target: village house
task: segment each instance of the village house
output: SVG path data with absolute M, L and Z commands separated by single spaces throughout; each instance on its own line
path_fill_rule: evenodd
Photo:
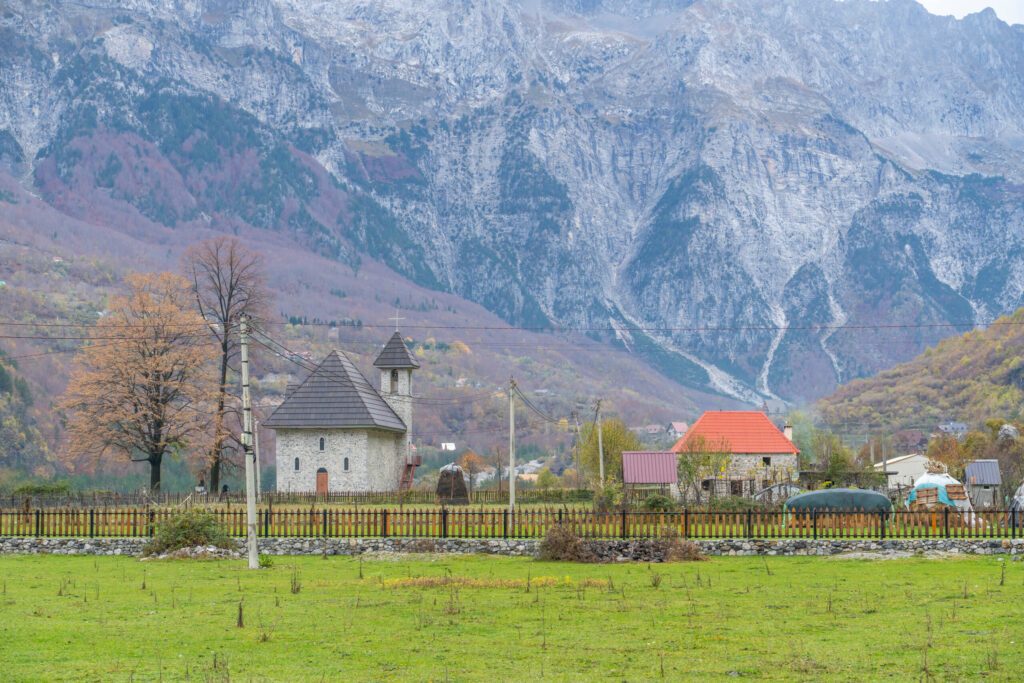
M 735 495 L 750 496 L 776 483 L 795 481 L 800 466 L 798 460 L 799 451 L 792 441 L 792 429 L 787 425 L 783 431 L 777 428 L 765 413 L 760 411 L 706 411 L 671 448 L 680 457 L 696 457 L 700 454 L 714 453 L 724 459 L 717 472 L 707 472 L 701 483 L 702 491 L 711 496 Z
M 411 451 L 412 401 L 412 372 L 419 367 L 397 330 L 373 363 L 380 372 L 380 391 L 376 390 L 341 350 L 332 351 L 302 383 L 288 388 L 285 399 L 262 425 L 276 431 L 277 490 L 281 492 L 355 492 L 404 490 L 411 486 L 418 459 Z
M 922 453 L 913 453 L 891 458 L 883 462 L 877 462 L 872 466 L 878 473 L 887 472 L 887 489 L 913 488 L 914 482 L 924 474 L 927 470 L 928 457 Z

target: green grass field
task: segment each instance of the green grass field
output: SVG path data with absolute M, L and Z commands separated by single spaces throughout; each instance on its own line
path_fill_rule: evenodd
M 68 680 L 327 681 L 663 680 L 745 678 L 763 680 L 1019 680 L 1024 669 L 1024 564 L 983 558 L 870 561 L 809 558 L 722 558 L 700 563 L 580 565 L 491 557 L 416 556 L 412 559 L 276 558 L 270 570 L 246 571 L 240 562 L 145 561 L 113 557 L 0 556 L 0 679 L 7 681 Z M 237 627 L 239 601 L 243 604 L 244 628 Z

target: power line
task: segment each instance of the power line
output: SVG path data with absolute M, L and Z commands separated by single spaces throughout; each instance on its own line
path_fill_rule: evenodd
M 984 322 L 973 321 L 936 323 L 892 323 L 888 324 L 874 323 L 852 324 L 817 323 L 805 323 L 801 325 L 745 325 L 723 326 L 631 326 L 581 327 L 550 325 L 546 326 L 526 326 L 504 325 L 500 326 L 472 325 L 415 324 L 404 325 L 402 329 L 424 329 L 503 331 L 552 332 L 711 332 L 806 330 L 816 331 L 820 330 L 923 329 L 969 327 L 1023 326 L 1024 321 L 1005 320 L 997 319 L 992 321 Z M 294 326 L 319 326 L 344 327 L 326 322 L 305 322 Z M 385 328 L 391 329 L 393 325 L 364 323 L 359 327 L 371 329 Z M 287 322 L 272 322 L 264 321 L 263 325 L 287 326 L 294 324 Z

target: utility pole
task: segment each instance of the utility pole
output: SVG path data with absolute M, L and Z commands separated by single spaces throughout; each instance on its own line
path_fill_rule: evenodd
M 576 487 L 579 491 L 581 487 L 581 474 L 579 452 L 580 428 L 578 414 L 574 409 L 572 415 L 575 425 L 576 432 L 574 442 L 574 460 L 576 471 Z
M 255 451 L 253 447 L 252 416 L 249 381 L 248 354 L 248 316 L 244 314 L 240 316 L 240 341 L 243 419 L 242 442 L 245 465 L 247 522 L 248 569 L 259 569 L 257 540 L 255 458 Z
M 603 439 L 601 417 L 601 399 L 598 399 L 596 405 L 596 424 L 598 441 L 599 457 L 599 469 L 600 483 L 603 488 L 605 482 L 605 471 L 604 464 Z
M 515 506 L 515 481 L 516 477 L 515 462 L 515 406 L 514 397 L 515 383 L 514 378 L 510 377 L 508 393 L 509 407 L 509 466 L 508 470 L 509 486 L 509 510 L 514 512 Z
M 887 460 L 886 445 L 884 441 L 881 444 L 882 457 L 882 461 L 883 465 L 882 468 L 884 474 L 888 471 L 887 466 Z M 888 496 L 888 476 L 889 475 L 885 474 L 885 479 L 886 493 Z
M 255 466 L 255 476 L 256 482 L 255 486 L 257 503 L 261 502 L 261 493 L 262 489 L 261 482 L 261 461 L 259 443 L 259 422 L 258 419 L 255 423 L 253 436 L 254 438 L 254 449 L 255 453 L 254 458 Z

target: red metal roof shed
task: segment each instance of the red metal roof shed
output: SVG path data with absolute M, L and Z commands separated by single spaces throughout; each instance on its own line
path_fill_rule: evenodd
M 677 455 L 673 452 L 632 452 L 626 451 L 622 453 L 623 465 L 623 476 L 624 484 L 677 484 Z

